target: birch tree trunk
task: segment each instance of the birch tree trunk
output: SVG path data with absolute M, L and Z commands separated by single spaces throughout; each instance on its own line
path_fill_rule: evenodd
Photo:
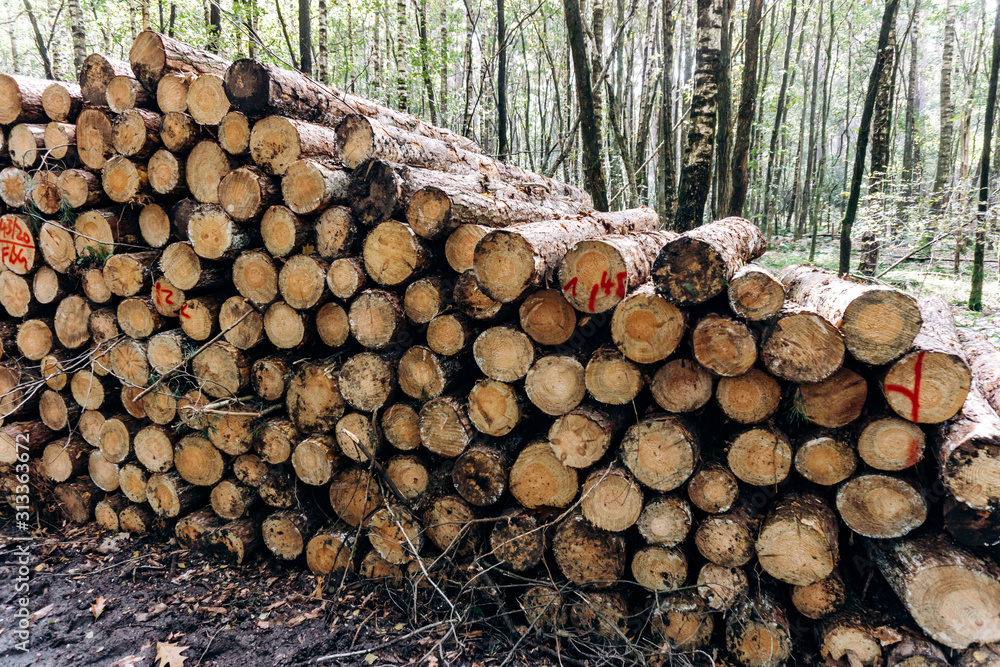
M 947 0 L 945 14 L 944 39 L 942 50 L 940 93 L 940 125 L 937 160 L 932 193 L 932 212 L 936 215 L 942 214 L 947 202 L 947 197 L 944 191 L 950 177 L 952 160 L 953 124 L 954 107 L 951 92 L 951 83 L 954 60 L 954 47 L 956 38 L 955 25 L 955 9 L 953 0 Z
M 771 192 L 777 157 L 778 139 L 785 108 L 785 101 L 788 87 L 791 52 L 795 23 L 797 5 L 796 0 L 792 0 L 790 11 L 789 26 L 786 38 L 782 78 L 777 101 L 775 120 L 770 138 L 767 169 L 763 191 L 764 204 L 763 209 L 763 223 L 765 231 L 769 229 L 772 210 L 772 199 Z M 777 229 L 777 221 L 774 228 Z
M 717 153 L 715 161 L 715 200 L 716 204 L 713 208 L 713 219 L 724 217 L 729 208 L 729 202 L 732 190 L 731 163 L 732 140 L 731 125 L 732 103 L 731 60 L 732 23 L 731 19 L 733 0 L 722 0 L 721 45 L 720 65 L 718 69 L 718 98 Z
M 915 173 L 914 147 L 917 140 L 917 132 L 916 128 L 918 71 L 919 65 L 918 57 L 919 25 L 919 0 L 914 0 L 914 4 L 911 24 L 910 57 L 904 127 L 904 142 L 902 160 L 902 172 L 901 177 L 905 191 L 905 196 L 900 203 L 899 213 L 901 217 L 904 206 L 910 204 L 913 200 Z
M 725 0 L 697 0 L 697 63 L 694 77 L 691 107 L 689 115 L 683 168 L 680 181 L 675 227 L 676 231 L 686 231 L 701 225 L 711 182 L 712 166 L 717 116 L 718 94 L 718 71 L 724 65 L 721 61 L 722 5 Z
M 78 73 L 87 55 L 85 25 L 83 14 L 80 4 L 80 0 L 68 0 L 67 4 L 69 14 L 74 55 L 74 76 Z
M 329 67 L 328 24 L 329 18 L 328 13 L 328 9 L 326 0 L 318 0 L 318 30 L 317 37 L 319 42 L 318 47 L 318 75 L 321 82 L 330 84 Z

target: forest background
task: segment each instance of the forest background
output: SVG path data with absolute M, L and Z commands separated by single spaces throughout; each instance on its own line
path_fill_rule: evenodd
M 655 207 L 667 227 L 683 229 L 728 215 L 744 215 L 766 229 L 776 251 L 766 261 L 773 266 L 808 260 L 911 288 L 930 287 L 987 314 L 976 322 L 999 337 L 992 317 L 1000 304 L 997 282 L 997 194 L 1000 146 L 987 144 L 988 94 L 995 89 L 1000 10 L 995 2 L 969 0 L 519 0 L 0 0 L 0 70 L 73 81 L 84 56 L 95 51 L 125 60 L 136 33 L 149 27 L 233 59 L 249 56 L 312 74 L 315 78 L 473 137 L 486 152 L 587 189 L 599 208 Z M 990 168 L 986 191 L 980 189 L 983 163 Z

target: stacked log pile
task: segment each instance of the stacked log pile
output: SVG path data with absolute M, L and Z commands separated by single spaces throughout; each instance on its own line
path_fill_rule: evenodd
M 723 646 L 732 660 L 747 667 L 778 665 L 806 645 L 833 662 L 944 662 L 942 651 L 1000 642 L 1000 571 L 985 551 L 1000 543 L 999 353 L 982 340 L 961 339 L 944 301 L 851 281 L 809 266 L 790 267 L 775 275 L 751 263 L 767 250 L 762 234 L 748 221 L 732 217 L 680 235 L 664 230 L 648 208 L 599 214 L 579 189 L 490 158 L 465 137 L 251 59 L 231 63 L 162 35 L 144 31 L 134 43 L 128 64 L 90 55 L 76 84 L 0 75 L 0 122 L 3 126 L 0 237 L 0 453 L 4 496 L 21 506 L 29 477 L 51 480 L 66 519 L 134 533 L 159 531 L 241 563 L 257 554 L 302 561 L 318 576 L 348 571 L 367 577 L 450 577 L 458 563 L 490 563 L 494 577 L 509 577 L 528 626 L 627 639 L 643 628 L 676 651 Z

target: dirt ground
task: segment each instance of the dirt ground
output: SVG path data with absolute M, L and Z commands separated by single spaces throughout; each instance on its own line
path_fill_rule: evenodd
M 33 531 L 30 546 L 30 589 L 31 635 L 29 652 L 17 651 L 15 578 L 19 567 L 11 509 L 0 509 L 0 665 L 7 667 L 145 667 L 154 665 L 159 641 L 186 648 L 186 660 L 167 667 L 254 667 L 315 664 L 348 665 L 452 664 L 459 665 L 579 665 L 584 663 L 555 650 L 556 642 L 538 637 L 522 628 L 509 632 L 485 622 L 447 623 L 447 611 L 421 591 L 391 588 L 374 582 L 323 581 L 298 564 L 288 565 L 270 559 L 256 560 L 242 567 L 228 566 L 197 552 L 182 550 L 162 536 L 136 538 L 99 532 L 94 523 L 84 527 L 48 527 Z

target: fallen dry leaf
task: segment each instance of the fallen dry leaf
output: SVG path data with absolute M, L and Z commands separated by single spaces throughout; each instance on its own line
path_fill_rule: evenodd
M 104 596 L 98 596 L 95 601 L 90 607 L 90 609 L 96 621 L 100 617 L 103 612 L 105 608 L 105 600 Z
M 140 667 L 140 666 L 144 658 L 140 655 L 131 655 L 120 659 L 108 666 L 111 667 Z
M 187 656 L 181 655 L 188 647 L 166 642 L 157 642 L 157 651 L 155 659 L 158 663 L 158 667 L 183 667 Z

